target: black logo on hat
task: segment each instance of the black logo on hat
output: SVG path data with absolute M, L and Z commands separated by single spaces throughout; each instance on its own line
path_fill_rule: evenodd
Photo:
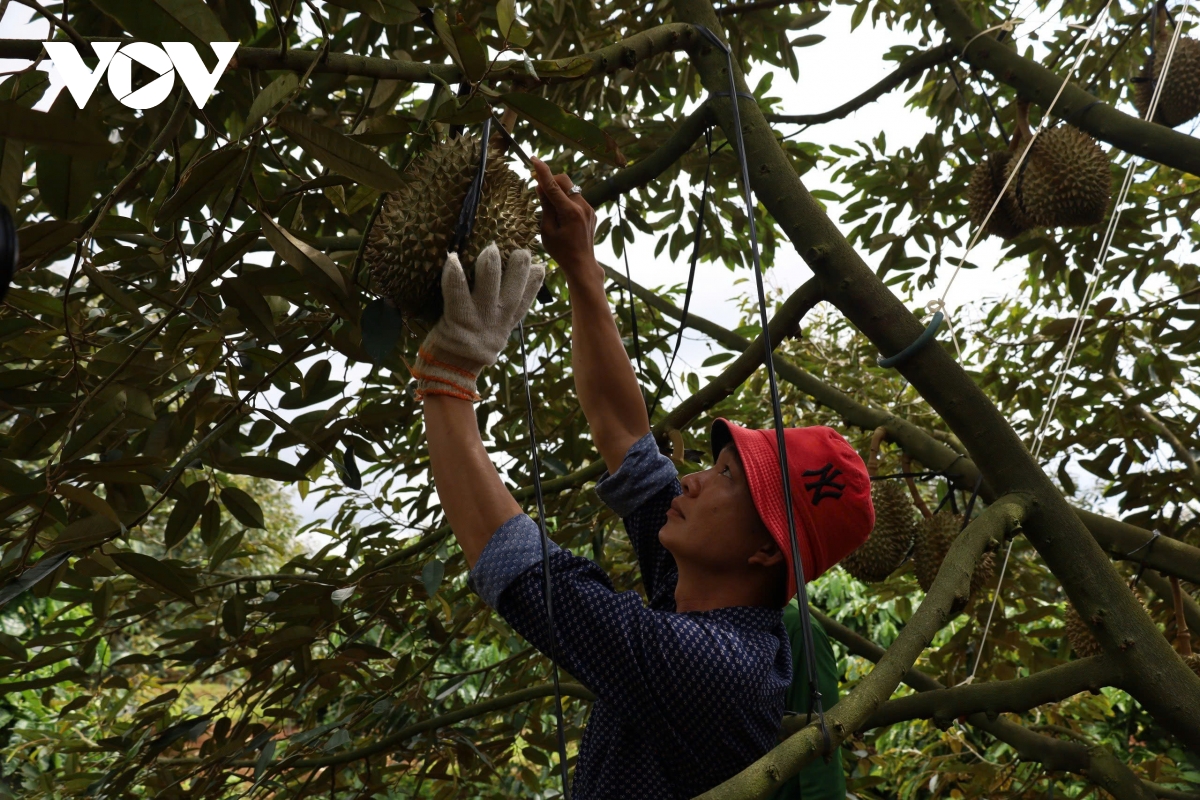
M 832 463 L 828 463 L 819 470 L 806 470 L 801 474 L 805 477 L 818 477 L 818 480 L 804 483 L 805 489 L 814 492 L 812 502 L 815 507 L 822 499 L 829 498 L 840 499 L 846 484 L 836 482 L 836 478 L 842 474 L 841 470 L 834 468 Z

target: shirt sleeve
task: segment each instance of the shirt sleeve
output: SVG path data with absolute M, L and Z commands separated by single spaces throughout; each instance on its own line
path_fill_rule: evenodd
M 596 491 L 601 500 L 621 517 L 638 559 L 644 587 L 652 609 L 674 610 L 674 593 L 677 576 L 677 568 L 673 558 L 659 541 L 658 534 L 666 520 L 666 515 L 671 503 L 682 491 L 674 463 L 659 452 L 652 433 L 648 433 L 631 446 L 616 473 L 605 472 L 596 483 Z
M 500 596 L 513 580 L 534 565 L 542 562 L 542 540 L 540 528 L 528 515 L 522 513 L 514 516 L 501 525 L 486 544 L 468 578 L 475 590 L 486 603 L 493 608 L 497 608 Z M 547 540 L 548 548 L 551 553 L 560 550 L 559 545 Z

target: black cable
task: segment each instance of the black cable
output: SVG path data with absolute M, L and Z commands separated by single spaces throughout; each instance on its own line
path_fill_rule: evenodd
M 522 365 L 532 461 L 535 494 L 538 511 L 538 521 L 541 538 L 543 576 L 549 637 L 552 680 L 554 688 L 556 723 L 561 776 L 564 800 L 569 800 L 567 757 L 561 693 L 559 678 L 556 636 L 553 609 L 549 552 L 549 540 L 546 528 L 544 502 L 540 476 L 540 467 L 534 422 L 533 407 L 528 378 L 526 344 L 522 322 L 518 322 L 518 327 L 522 356 Z
M 675 344 L 663 378 L 656 392 L 649 410 L 649 417 L 651 422 L 667 380 L 671 380 L 673 364 L 679 351 L 688 316 L 704 227 L 710 183 L 712 160 L 714 153 L 712 146 L 712 129 L 709 125 L 704 132 L 707 154 L 707 162 L 699 208 L 699 214 L 695 231 L 687 286 Z
M 569 786 L 562 699 L 557 662 L 557 639 L 553 611 L 548 535 L 546 529 L 544 500 L 540 477 L 540 467 L 527 362 L 527 355 L 523 324 L 519 320 L 518 327 L 521 344 L 523 378 L 532 461 L 532 470 L 541 539 L 543 576 L 549 639 L 549 651 L 552 667 L 552 681 L 554 688 L 558 746 L 564 800 L 569 800 Z M 474 224 L 481 196 L 493 118 L 489 115 L 484 120 L 477 171 L 463 203 L 452 241 L 451 252 L 459 252 L 469 237 Z
M 826 724 L 821 694 L 818 682 L 814 641 L 801 556 L 799 550 L 788 467 L 780 397 L 773 362 L 773 347 L 771 342 L 755 221 L 755 210 L 743 137 L 732 54 L 728 46 L 711 31 L 702 25 L 695 25 L 697 31 L 726 54 L 735 147 L 739 162 L 749 228 L 752 260 L 755 272 L 761 326 L 770 391 L 787 521 L 803 638 L 806 652 L 806 664 L 810 690 L 809 722 L 815 708 L 824 742 L 824 754 L 827 759 L 832 753 L 832 741 Z
M 646 375 L 642 359 L 635 306 L 635 301 L 628 257 L 628 243 L 625 237 L 625 223 L 623 215 L 621 199 L 617 198 L 617 203 L 622 251 L 627 280 L 627 296 L 632 332 L 632 340 L 635 356 L 638 366 L 638 371 L 642 376 Z M 643 400 L 646 399 L 639 380 L 639 390 L 643 392 Z

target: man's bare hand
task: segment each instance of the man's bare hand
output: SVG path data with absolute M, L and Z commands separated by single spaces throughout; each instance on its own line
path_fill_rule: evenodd
M 533 162 L 538 186 L 537 190 L 543 211 L 541 226 L 542 243 L 545 250 L 565 271 L 569 279 L 592 278 L 599 270 L 594 254 L 594 240 L 596 217 L 594 210 L 580 193 L 570 193 L 573 183 L 565 174 L 553 175 L 547 165 L 534 157 Z

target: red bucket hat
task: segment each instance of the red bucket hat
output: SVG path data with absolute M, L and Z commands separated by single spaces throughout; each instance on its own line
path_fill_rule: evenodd
M 870 478 L 862 459 L 841 434 L 825 425 L 785 429 L 785 443 L 792 496 L 791 501 L 805 580 L 810 581 L 821 575 L 862 544 L 873 529 L 875 515 L 871 499 Z M 714 459 L 728 442 L 733 442 L 741 459 L 756 509 L 788 562 L 788 598 L 797 592 L 783 493 L 775 429 L 749 429 L 720 417 L 713 424 L 709 435 Z

